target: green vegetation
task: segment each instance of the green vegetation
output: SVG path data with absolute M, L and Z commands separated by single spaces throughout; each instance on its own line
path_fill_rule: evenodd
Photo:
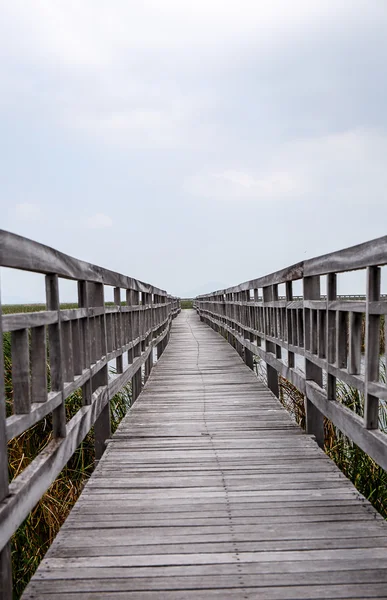
M 33 304 L 6 304 L 2 305 L 2 311 L 3 315 L 8 314 L 22 313 L 33 312 L 37 312 L 46 310 L 46 305 L 41 303 L 37 303 Z M 65 310 L 66 309 L 71 309 L 78 308 L 78 303 L 61 303 L 60 308 Z M 114 302 L 105 302 L 105 306 L 114 306 Z M 120 304 L 125 305 L 125 301 Z
M 37 312 L 46 310 L 46 304 L 37 303 L 33 304 L 2 304 L 2 311 L 3 315 L 8 314 L 22 313 L 33 312 Z M 69 309 L 78 308 L 78 303 L 61 303 L 61 309 Z
M 181 309 L 192 309 L 193 307 L 193 299 L 181 299 L 180 303 L 181 305 Z

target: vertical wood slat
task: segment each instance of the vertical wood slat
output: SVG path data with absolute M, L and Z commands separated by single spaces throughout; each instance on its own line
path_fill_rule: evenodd
M 278 338 L 280 334 L 279 330 L 278 315 L 278 309 L 274 307 L 273 311 L 274 329 L 274 336 Z M 279 297 L 278 292 L 278 285 L 276 284 L 272 286 L 272 300 L 274 301 L 278 301 Z M 282 350 L 281 345 L 277 344 L 275 344 L 275 354 L 276 358 L 281 359 L 282 357 Z
M 78 281 L 78 305 L 82 308 L 86 308 L 87 312 L 87 317 L 81 320 L 80 325 L 80 334 L 82 341 L 81 345 L 82 351 L 81 359 L 82 363 L 82 369 L 90 369 L 91 362 L 90 339 L 90 324 L 89 313 L 88 290 L 88 286 L 86 281 Z M 82 386 L 82 399 L 84 405 L 90 405 L 92 400 L 92 389 L 91 378 Z
M 362 313 L 349 312 L 349 346 L 348 369 L 349 374 L 360 374 L 361 364 L 361 349 L 362 335 L 361 337 L 362 329 Z
M 47 275 L 45 280 L 46 284 L 46 299 L 47 309 L 57 311 L 58 315 L 58 322 L 48 326 L 49 351 L 50 367 L 51 391 L 60 391 L 62 394 L 62 403 L 53 412 L 53 437 L 66 437 L 66 418 L 64 397 L 63 390 L 62 349 L 61 322 L 58 277 L 57 275 Z
M 347 342 L 348 338 L 348 313 L 344 311 L 338 311 L 337 318 L 337 330 L 336 337 L 337 341 L 336 346 L 336 354 L 337 366 L 340 368 L 347 368 L 348 356 Z
M 109 352 L 113 351 L 114 347 L 114 323 L 113 321 L 114 315 L 110 313 L 107 313 L 105 317 L 106 323 L 106 332 L 107 348 L 107 352 Z
M 305 333 L 304 318 L 304 313 L 303 309 L 297 309 L 297 323 L 298 341 L 298 345 L 303 348 L 304 346 Z
M 274 367 L 267 363 L 266 362 L 267 382 L 268 386 L 271 391 L 279 398 L 279 388 L 278 373 Z M 273 300 L 273 286 L 268 286 L 263 288 L 263 303 L 269 302 Z M 266 339 L 265 344 L 265 351 L 270 352 L 276 353 L 276 345 L 272 342 Z M 269 331 L 268 330 L 268 325 L 267 321 L 268 313 L 266 313 L 265 318 L 265 332 Z M 268 309 L 266 306 L 266 312 Z
M 134 357 L 140 356 L 141 352 L 141 346 L 140 342 L 141 332 L 141 308 L 140 303 L 139 292 L 133 290 L 133 300 L 135 307 L 136 305 L 136 309 L 133 314 L 134 318 L 134 340 L 138 340 L 137 344 L 134 347 Z
M 31 398 L 32 402 L 43 402 L 47 401 L 47 359 L 46 336 L 46 328 L 42 326 L 31 328 Z
M 337 315 L 336 311 L 329 310 L 329 307 L 327 310 L 327 364 L 335 364 L 336 360 L 336 333 Z M 337 275 L 333 273 L 327 276 L 327 303 L 336 300 L 337 296 Z M 328 373 L 327 376 L 327 398 L 330 400 L 336 400 L 336 377 Z
M 305 396 L 306 432 L 314 435 L 318 444 L 323 448 L 324 442 L 324 419 L 322 413 L 318 410 L 307 396 Z M 313 276 L 311 277 L 305 277 L 303 281 L 304 287 L 304 300 L 319 300 L 321 296 L 320 285 L 320 276 Z M 304 308 L 304 312 L 305 334 L 304 340 L 305 348 L 309 336 L 311 349 L 313 351 L 314 340 L 315 336 L 313 329 L 317 324 L 317 319 L 310 319 L 310 311 Z M 306 380 L 312 380 L 322 387 L 322 369 L 306 358 L 305 361 L 305 376 Z
M 122 324 L 121 301 L 121 291 L 119 287 L 115 287 L 114 290 L 114 304 L 118 307 L 119 311 L 115 316 L 116 320 L 116 349 L 122 347 L 123 343 L 122 336 Z M 123 356 L 122 354 L 116 358 L 116 369 L 117 373 L 123 373 Z
M 21 330 L 13 331 L 11 334 L 12 371 L 13 399 L 13 408 L 14 414 L 28 414 L 31 408 L 30 385 L 29 347 L 28 332 L 27 328 Z
M 127 325 L 126 336 L 127 334 L 126 342 L 128 343 L 134 339 L 134 312 L 127 312 Z M 127 288 L 126 293 L 126 305 L 131 306 L 134 304 L 133 299 L 133 291 Z M 134 353 L 133 348 L 128 350 L 127 356 L 128 360 L 128 364 L 132 364 Z
M 295 346 L 299 346 L 298 323 L 298 309 L 293 309 L 291 310 L 291 314 L 292 328 L 291 326 L 292 332 L 292 344 Z
M 373 382 L 378 381 L 379 377 L 380 335 L 380 316 L 376 315 L 370 314 L 369 307 L 369 302 L 376 302 L 380 300 L 381 272 L 380 267 L 368 267 L 367 272 L 367 287 L 366 310 L 366 350 L 365 359 L 366 365 L 364 422 L 367 429 L 378 429 L 379 403 L 379 399 L 368 392 L 368 382 Z
M 291 309 L 286 309 L 286 322 L 287 332 L 288 354 L 288 366 L 293 369 L 295 365 L 295 356 L 293 352 L 289 350 L 289 344 L 293 344 L 293 322 L 292 313 L 295 312 Z M 288 281 L 286 284 L 286 302 L 293 302 L 293 288 L 292 281 Z
M 133 357 L 135 358 L 141 355 L 142 342 L 140 341 L 142 333 L 141 309 L 140 302 L 139 292 L 132 290 L 132 300 L 137 309 L 136 311 L 132 313 L 134 320 L 134 340 L 138 339 L 137 343 L 133 349 Z M 132 403 L 136 400 L 140 393 L 142 388 L 142 381 L 141 368 L 135 374 L 132 379 Z
M 73 367 L 73 355 L 72 340 L 71 321 L 61 322 L 62 342 L 62 358 L 63 380 L 66 382 L 72 382 L 74 378 Z
M 110 409 L 110 402 L 107 403 L 94 423 L 94 434 L 95 456 L 96 460 L 99 460 L 103 454 L 106 447 L 106 440 L 110 438 L 111 432 Z M 104 307 L 104 288 L 103 284 L 97 283 L 88 283 L 89 305 L 92 307 Z M 106 340 L 106 335 L 105 314 L 99 317 L 100 334 L 97 361 L 107 354 Z M 92 393 L 99 387 L 108 387 L 108 365 L 106 365 L 96 373 L 92 378 Z
M 71 321 L 72 352 L 73 364 L 73 375 L 77 376 L 82 374 L 83 366 L 83 361 L 82 357 L 83 351 L 81 335 L 80 330 L 80 318 L 75 320 Z
M 97 349 L 96 326 L 96 317 L 89 317 L 89 324 L 90 356 L 90 362 L 91 364 L 95 364 L 97 360 Z
M 319 358 L 326 358 L 327 348 L 327 317 L 326 310 L 318 310 L 318 354 Z
M 253 308 L 254 316 L 254 329 L 258 331 L 260 331 L 259 317 L 259 310 L 258 306 Z M 259 291 L 256 287 L 253 291 L 254 295 L 254 302 L 257 303 L 259 302 L 259 297 L 258 293 Z M 258 346 L 261 344 L 261 339 L 259 335 L 255 335 L 255 340 Z
M 6 429 L 6 408 L 5 395 L 4 372 L 3 337 L 2 324 L 2 320 L 1 297 L 0 299 L 0 503 L 6 498 L 9 492 L 8 475 L 8 461 Z M 12 568 L 10 542 L 8 542 L 0 552 L 0 597 L 6 599 L 12 599 Z

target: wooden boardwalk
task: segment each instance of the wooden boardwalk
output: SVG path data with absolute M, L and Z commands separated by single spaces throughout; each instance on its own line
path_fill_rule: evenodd
M 117 599 L 140 600 L 226 599 L 387 598 L 387 525 L 320 449 L 312 438 L 300 430 L 270 391 L 258 381 L 231 346 L 219 335 L 199 320 L 194 311 L 183 311 L 174 322 L 170 343 L 152 372 L 145 388 L 114 436 L 88 484 L 24 594 L 23 599 Z

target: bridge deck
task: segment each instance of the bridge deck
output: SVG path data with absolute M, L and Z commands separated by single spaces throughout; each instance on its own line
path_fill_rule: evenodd
M 24 598 L 93 599 L 224 599 L 387 598 L 387 525 L 310 438 L 298 428 L 268 389 L 260 383 L 225 340 L 201 322 L 193 311 L 184 311 L 174 322 L 170 343 L 137 402 L 122 423 L 72 512 L 27 589 Z

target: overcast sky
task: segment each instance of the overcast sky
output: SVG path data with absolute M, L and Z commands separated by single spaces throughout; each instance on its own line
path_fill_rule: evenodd
M 236 1 L 214 0 L 2 0 L 0 10 L 0 119 L 1 123 L 0 178 L 1 226 L 72 255 L 149 282 L 184 297 L 258 277 L 297 261 L 385 235 L 387 219 L 387 107 L 387 0 L 240 0 Z M 3 274 L 3 301 L 41 300 L 43 287 L 28 282 L 22 292 L 18 277 Z

